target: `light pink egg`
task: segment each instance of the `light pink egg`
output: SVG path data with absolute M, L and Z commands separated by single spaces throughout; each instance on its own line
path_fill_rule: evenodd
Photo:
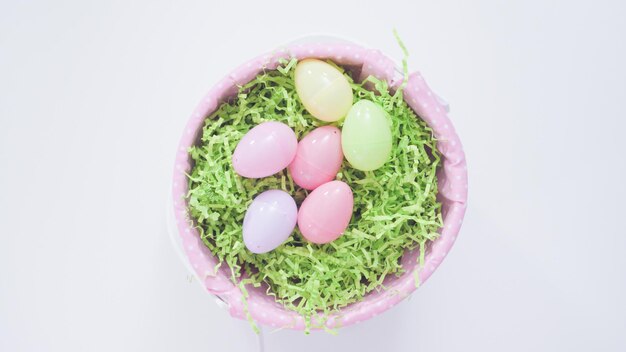
M 325 183 L 334 179 L 341 166 L 343 155 L 341 143 L 341 132 L 337 127 L 331 126 L 324 126 L 316 129 L 309 133 L 299 142 L 295 158 L 289 166 L 290 173 L 295 183 L 301 187 L 308 190 L 312 190 Z
M 298 226 L 303 236 L 309 241 L 313 243 L 320 244 L 328 243 L 340 237 L 348 226 L 353 212 L 353 194 L 349 186 L 345 183 L 341 181 L 331 181 L 320 186 L 308 195 L 302 203 L 298 213 Z
M 260 178 L 272 175 L 282 170 L 292 162 L 295 156 L 298 142 L 294 132 L 288 125 L 279 122 L 272 121 L 259 124 L 246 133 L 238 144 L 234 152 L 232 160 L 233 166 L 236 173 L 244 177 L 251 178 Z

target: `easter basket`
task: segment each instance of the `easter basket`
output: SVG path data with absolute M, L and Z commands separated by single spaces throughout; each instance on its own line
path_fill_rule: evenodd
M 464 153 L 459 139 L 447 115 L 447 107 L 429 88 L 420 73 L 403 74 L 392 60 L 377 50 L 364 47 L 348 41 L 321 39 L 287 45 L 248 61 L 224 77 L 211 89 L 197 106 L 187 124 L 177 150 L 172 187 L 172 205 L 174 225 L 178 234 L 177 242 L 181 247 L 190 269 L 208 292 L 217 296 L 225 305 L 232 316 L 271 327 L 301 330 L 316 329 L 334 329 L 361 322 L 379 314 L 392 307 L 407 297 L 436 270 L 453 245 L 461 226 L 466 207 L 467 193 L 467 171 Z M 344 306 L 337 307 L 329 312 L 305 316 L 280 304 L 267 285 L 242 285 L 247 276 L 235 277 L 232 268 L 222 263 L 203 241 L 201 229 L 190 214 L 189 194 L 190 178 L 195 163 L 189 151 L 200 144 L 206 121 L 223 103 L 232 102 L 247 84 L 265 72 L 284 68 L 290 61 L 311 58 L 329 60 L 347 70 L 356 83 L 371 77 L 386 84 L 391 92 L 401 89 L 402 98 L 414 113 L 426 123 L 436 140 L 436 147 L 441 161 L 436 171 L 438 188 L 436 196 L 440 206 L 441 225 L 438 230 L 438 236 L 431 241 L 421 243 L 421 247 L 408 249 L 398 259 L 403 271 L 397 275 L 389 275 L 382 280 L 379 289 L 370 291 L 358 300 Z

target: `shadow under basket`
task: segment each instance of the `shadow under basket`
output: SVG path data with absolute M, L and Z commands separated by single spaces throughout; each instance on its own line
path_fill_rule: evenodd
M 192 162 L 187 150 L 199 139 L 205 119 L 223 103 L 237 94 L 239 86 L 246 84 L 265 70 L 275 70 L 281 59 L 296 58 L 300 60 L 308 58 L 328 59 L 349 69 L 358 81 L 370 76 L 387 81 L 392 90 L 401 84 L 403 77 L 392 60 L 377 50 L 363 47 L 347 41 L 321 42 L 288 45 L 246 62 L 217 83 L 200 102 L 187 124 L 177 150 L 172 187 L 172 199 L 175 224 L 179 236 L 178 241 L 182 247 L 190 269 L 209 293 L 216 295 L 226 304 L 231 315 L 238 318 L 247 319 L 241 290 L 230 280 L 230 270 L 224 266 L 216 273 L 214 269 L 218 261 L 201 240 L 189 217 L 185 198 L 188 188 L 188 180 L 186 174 L 191 172 Z M 384 282 L 386 289 L 372 291 L 360 301 L 351 304 L 330 315 L 324 324 L 331 329 L 351 325 L 371 318 L 385 311 L 409 296 L 417 287 L 415 280 L 417 274 L 422 285 L 441 263 L 453 245 L 461 226 L 466 207 L 467 193 L 467 167 L 461 143 L 448 117 L 447 108 L 426 84 L 420 73 L 415 72 L 409 75 L 408 83 L 403 92 L 405 102 L 433 129 L 442 159 L 442 164 L 437 174 L 439 185 L 438 199 L 442 204 L 443 226 L 440 230 L 440 237 L 427 246 L 423 267 L 418 265 L 419 249 L 407 251 L 402 257 L 401 262 L 406 272 L 399 276 L 390 275 Z M 305 329 L 305 319 L 296 312 L 286 309 L 265 293 L 265 288 L 249 288 L 247 301 L 249 314 L 255 322 L 267 326 L 300 330 Z M 311 322 L 314 330 L 318 319 L 313 316 Z

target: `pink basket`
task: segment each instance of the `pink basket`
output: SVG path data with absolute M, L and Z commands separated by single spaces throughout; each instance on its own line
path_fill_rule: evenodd
M 188 122 L 177 152 L 172 189 L 174 213 L 177 227 L 186 256 L 195 274 L 202 282 L 207 291 L 218 296 L 227 304 L 231 315 L 246 320 L 241 291 L 230 280 L 230 270 L 222 267 L 216 274 L 214 269 L 218 261 L 202 242 L 188 215 L 185 197 L 188 187 L 187 173 L 191 171 L 191 161 L 187 151 L 199 138 L 205 118 L 217 109 L 219 105 L 238 92 L 237 86 L 249 82 L 264 70 L 271 70 L 277 68 L 279 59 L 294 57 L 298 59 L 312 58 L 329 59 L 339 64 L 356 68 L 361 80 L 370 75 L 386 80 L 393 87 L 398 87 L 403 77 L 397 70 L 394 62 L 378 50 L 370 49 L 349 42 L 315 43 L 291 45 L 250 60 L 219 81 L 208 93 L 196 108 Z M 414 271 L 419 269 L 420 284 L 424 283 L 441 263 L 454 243 L 461 226 L 466 207 L 467 193 L 467 171 L 465 158 L 461 143 L 447 114 L 446 109 L 426 84 L 420 73 L 416 72 L 410 75 L 408 84 L 404 91 L 404 98 L 411 108 L 431 126 L 438 140 L 437 146 L 443 157 L 443 163 L 438 173 L 439 192 L 444 222 L 440 237 L 428 246 L 423 267 L 417 267 L 418 250 L 408 251 L 402 258 L 402 264 L 406 271 L 401 277 L 390 276 L 385 282 L 387 289 L 369 293 L 362 301 L 354 303 L 333 314 L 325 323 L 329 328 L 351 325 L 378 315 L 408 297 L 416 288 Z M 256 322 L 268 326 L 301 330 L 305 327 L 304 318 L 294 311 L 286 310 L 262 289 L 249 289 L 250 295 L 247 300 L 250 315 Z M 315 325 L 317 320 L 314 316 L 311 322 Z

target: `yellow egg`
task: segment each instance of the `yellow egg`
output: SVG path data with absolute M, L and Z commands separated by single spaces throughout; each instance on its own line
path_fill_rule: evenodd
M 331 65 L 323 61 L 315 59 L 306 59 L 297 64 L 295 72 L 295 84 L 298 95 L 304 106 L 311 115 L 323 121 L 330 122 L 337 121 L 346 116 L 352 105 L 352 89 L 346 77 L 337 69 Z

